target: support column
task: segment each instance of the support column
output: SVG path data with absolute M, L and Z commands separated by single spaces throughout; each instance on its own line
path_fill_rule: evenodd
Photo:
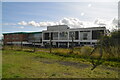
M 69 40 L 69 31 L 67 31 L 68 35 L 67 34 L 68 39 L 66 39 Z M 68 41 L 67 46 L 69 49 L 69 41 Z
M 58 32 L 58 41 L 60 38 L 60 32 Z
M 69 41 L 67 47 L 69 48 Z
M 43 46 L 44 34 L 42 31 L 42 46 Z
M 61 40 L 60 39 L 60 32 L 58 32 L 58 40 Z M 58 49 L 59 47 L 59 41 L 58 42 Z
M 79 33 L 79 43 L 81 46 L 80 41 L 81 41 L 80 38 L 80 30 Z
M 59 41 L 58 43 L 58 49 L 59 47 Z
M 79 32 L 79 41 L 80 39 L 80 30 Z
M 69 39 L 69 31 L 67 32 L 68 34 L 68 41 Z
M 92 30 L 90 30 L 90 35 L 91 45 L 92 43 Z

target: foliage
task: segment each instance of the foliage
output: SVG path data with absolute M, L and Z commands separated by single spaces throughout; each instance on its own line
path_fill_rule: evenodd
M 94 51 L 98 48 L 99 48 L 99 50 L 100 58 L 99 56 L 96 62 L 93 58 L 92 56 L 91 58 L 91 62 L 93 66 L 94 67 L 90 70 L 96 69 L 95 68 L 99 65 L 103 63 L 105 61 L 101 58 L 105 56 L 103 56 L 103 51 L 107 54 L 108 52 L 108 56 L 109 58 L 108 59 L 112 57 L 117 58 L 118 58 L 120 51 L 119 46 L 120 48 L 120 43 L 118 42 L 120 39 L 120 31 L 119 30 L 117 31 L 111 32 L 111 36 L 106 36 L 108 35 L 102 36 L 101 34 L 99 41 L 97 45 L 93 50 L 91 53 L 92 55 Z
M 103 47 L 103 48 L 106 53 L 107 55 L 108 53 L 109 57 L 113 57 L 113 56 L 117 58 L 118 57 L 120 57 L 120 30 L 112 32 L 111 31 L 111 35 L 109 36 L 104 36 L 103 39 L 102 43 Z

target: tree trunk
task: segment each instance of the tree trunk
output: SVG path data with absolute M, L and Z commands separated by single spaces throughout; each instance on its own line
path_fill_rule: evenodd
M 13 49 L 13 44 L 11 40 L 11 49 Z
M 52 45 L 51 34 L 50 37 L 50 53 L 52 53 Z
M 35 38 L 34 40 L 34 44 L 33 42 L 34 47 L 33 52 L 37 51 L 36 50 L 35 45 Z
M 74 47 L 74 40 L 72 35 L 72 40 L 71 51 L 72 49 L 71 53 L 73 53 Z
M 21 39 L 21 49 L 22 51 L 23 49 L 23 44 L 22 43 L 23 43 Z

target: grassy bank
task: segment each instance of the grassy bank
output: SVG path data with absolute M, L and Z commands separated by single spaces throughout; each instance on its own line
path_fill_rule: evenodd
M 11 50 L 3 50 L 3 56 L 2 54 L 3 60 L 3 78 L 36 78 L 118 78 L 118 73 L 117 68 L 102 66 L 97 67 L 95 70 L 91 71 L 91 64 L 86 60 L 81 58 L 67 57 L 57 55 L 48 53 L 48 52 L 43 51 L 39 51 L 32 53 L 34 52 Z
M 64 61 L 66 59 L 68 59 L 72 61 L 77 61 L 86 62 L 90 63 L 91 61 L 89 54 L 90 54 L 91 50 L 93 50 L 93 48 L 91 47 L 86 46 L 84 47 L 75 47 L 73 53 L 69 53 L 71 52 L 71 49 L 69 48 L 52 48 L 52 53 L 50 53 L 52 56 L 53 58 L 53 55 L 58 55 L 56 56 L 63 57 L 64 57 Z M 104 60 L 103 65 L 114 67 L 120 67 L 120 63 L 118 62 L 120 62 L 120 58 L 117 56 L 113 56 L 106 54 L 108 53 L 103 53 L 102 61 L 103 59 L 103 62 Z M 35 51 L 35 53 L 38 53 L 40 55 L 39 53 L 49 53 L 50 51 L 50 49 L 48 48 L 36 48 Z M 21 51 L 21 46 L 11 46 L 13 47 L 9 46 L 5 46 L 5 48 L 4 46 L 5 50 L 14 50 Z M 34 47 L 33 49 L 33 47 L 29 47 L 23 46 L 23 47 L 22 51 L 27 52 L 33 52 Z M 99 50 L 96 50 L 94 54 L 93 52 L 92 58 L 95 60 L 97 60 L 97 57 L 99 57 Z M 56 58 L 59 59 L 58 57 Z

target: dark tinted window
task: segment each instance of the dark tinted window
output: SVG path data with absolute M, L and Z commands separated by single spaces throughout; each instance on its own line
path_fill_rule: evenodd
M 100 39 L 100 34 L 104 35 L 102 34 L 104 34 L 104 30 L 93 30 L 92 33 L 92 37 L 93 41 L 95 39 Z
M 75 39 L 78 40 L 79 38 L 79 32 L 77 31 L 75 31 Z
M 49 33 L 44 33 L 44 38 L 45 40 L 49 40 Z

